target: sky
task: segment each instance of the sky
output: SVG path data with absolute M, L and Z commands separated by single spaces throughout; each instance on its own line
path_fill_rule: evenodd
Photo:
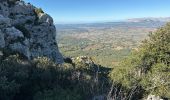
M 134 18 L 153 17 L 170 17 L 170 0 L 26 0 L 24 1 L 29 2 L 35 6 L 41 8 L 47 13 L 53 17 L 55 23 L 63 24 L 66 23 L 80 23 L 99 22 L 103 22 L 118 21 L 126 19 Z

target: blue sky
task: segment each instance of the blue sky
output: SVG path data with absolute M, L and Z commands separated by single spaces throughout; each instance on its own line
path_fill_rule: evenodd
M 92 22 L 103 22 L 114 21 L 132 18 L 152 17 L 170 17 L 170 0 L 26 0 L 24 1 L 29 2 L 38 7 L 40 7 L 47 13 L 51 15 L 54 19 L 55 23 L 80 23 L 87 22 L 85 23 Z

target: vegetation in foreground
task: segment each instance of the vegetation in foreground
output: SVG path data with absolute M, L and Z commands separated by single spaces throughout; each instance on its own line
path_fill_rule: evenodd
M 131 96 L 135 93 L 141 93 L 141 95 L 143 95 L 152 94 L 170 98 L 170 24 L 169 22 L 166 26 L 159 29 L 154 33 L 150 33 L 149 37 L 150 38 L 145 40 L 139 48 L 139 51 L 136 51 L 132 53 L 129 57 L 121 62 L 118 67 L 113 68 L 112 73 L 111 71 L 110 76 L 112 80 L 114 85 L 118 84 L 118 88 L 122 88 L 118 91 L 125 90 L 121 92 L 125 93 L 132 92 Z
M 99 95 L 104 95 L 108 92 L 109 88 L 109 83 L 107 75 L 110 69 L 106 68 L 103 67 L 95 64 L 88 59 L 85 59 L 88 61 L 84 61 L 80 59 L 82 61 L 76 60 L 77 62 L 69 64 L 59 65 L 57 65 L 50 61 L 49 59 L 45 58 L 38 58 L 33 61 L 24 60 L 20 57 L 16 55 L 12 56 L 7 57 L 4 59 L 3 57 L 0 61 L 0 100 L 88 100 L 93 98 L 94 96 Z
M 167 26 L 160 28 L 157 32 L 149 34 L 149 39 L 145 40 L 141 45 L 139 50 L 132 53 L 128 58 L 124 60 L 117 66 L 113 68 L 110 74 L 109 74 L 110 70 L 94 63 L 92 60 L 87 60 L 83 61 L 75 60 L 74 62 L 70 62 L 70 64 L 58 65 L 55 64 L 46 58 L 38 58 L 31 61 L 26 60 L 21 57 L 16 55 L 5 57 L 6 56 L 1 57 L 0 62 L 0 99 L 3 100 L 87 100 L 91 99 L 95 97 L 104 97 L 105 99 L 118 100 L 137 100 L 147 96 L 148 94 L 152 94 L 157 95 L 168 98 L 170 97 L 170 24 L 165 25 Z M 108 73 L 110 77 L 108 79 Z

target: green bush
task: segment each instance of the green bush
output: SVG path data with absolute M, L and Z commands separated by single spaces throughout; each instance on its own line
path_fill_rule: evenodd
M 159 29 L 155 32 L 154 33 L 150 33 L 149 38 L 150 39 L 146 39 L 140 47 L 138 52 L 134 52 L 126 59 L 122 61 L 119 65 L 120 66 L 115 67 L 111 73 L 110 76 L 114 83 L 115 82 L 121 84 L 126 87 L 130 89 L 134 86 L 138 86 L 142 87 L 145 91 L 145 93 L 148 93 L 158 95 L 165 97 L 170 97 L 170 50 L 170 23 L 167 24 L 167 25 Z
M 67 89 L 63 89 L 60 87 L 50 90 L 45 90 L 42 92 L 35 93 L 37 94 L 34 96 L 34 100 L 83 100 L 83 98 L 82 98 L 80 93 L 78 91 L 74 89 L 74 90 Z
M 35 59 L 32 61 L 24 60 L 18 55 L 12 55 L 14 56 L 4 57 L 4 58 L 0 60 L 0 100 L 85 100 L 91 98 L 96 94 L 100 94 L 107 93 L 108 87 L 109 82 L 105 82 L 107 78 L 107 77 L 104 76 L 100 74 L 96 77 L 96 72 L 92 69 L 88 69 L 93 67 L 89 67 L 87 70 L 84 65 L 84 67 L 80 67 L 74 68 L 71 64 L 57 65 L 53 62 L 47 58 L 43 57 Z M 98 81 L 95 80 L 98 79 Z

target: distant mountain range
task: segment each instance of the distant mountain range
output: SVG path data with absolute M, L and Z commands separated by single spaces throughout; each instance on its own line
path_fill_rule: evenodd
M 118 62 L 129 54 L 131 49 L 135 50 L 139 50 L 137 48 L 141 42 L 143 40 L 148 37 L 149 32 L 155 31 L 157 28 L 161 27 L 167 23 L 170 19 L 170 18 L 136 18 L 134 19 L 130 19 L 122 21 L 116 22 L 112 22 L 94 23 L 74 24 L 58 24 L 56 25 L 57 31 L 57 38 L 59 45 L 60 50 L 61 50 L 63 55 L 68 56 L 75 57 L 83 55 L 90 56 L 95 58 L 97 63 L 106 66 L 112 66 L 118 64 Z M 119 54 L 119 56 L 116 55 Z
M 80 30 L 88 28 L 111 28 L 126 27 L 126 28 L 131 27 L 136 28 L 134 27 L 139 28 L 139 27 L 146 28 L 156 28 L 160 27 L 164 25 L 168 22 L 170 22 L 170 17 L 161 18 L 163 17 L 158 18 L 154 18 L 150 17 L 151 18 L 138 18 L 128 19 L 124 21 L 114 22 L 109 22 L 97 23 L 93 23 L 77 24 L 56 24 L 56 28 L 59 30 L 68 29 L 73 29 Z
M 170 17 L 162 17 L 158 18 L 150 17 L 148 18 L 138 18 L 128 19 L 125 21 L 130 22 L 170 22 Z

